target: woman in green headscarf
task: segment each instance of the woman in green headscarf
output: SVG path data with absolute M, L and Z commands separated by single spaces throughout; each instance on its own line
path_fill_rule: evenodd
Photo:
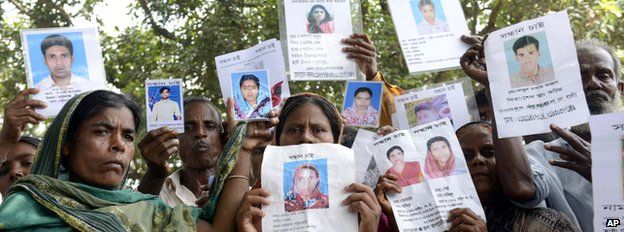
M 46 132 L 43 142 L 37 154 L 32 173 L 14 184 L 8 196 L 0 207 L 0 230 L 28 230 L 67 231 L 71 229 L 82 231 L 196 231 L 227 230 L 234 226 L 230 224 L 211 225 L 207 222 L 216 217 L 228 217 L 215 212 L 224 207 L 238 207 L 230 201 L 223 203 L 218 198 L 221 189 L 235 196 L 242 196 L 248 188 L 248 183 L 232 181 L 226 182 L 228 175 L 249 175 L 249 156 L 238 155 L 246 130 L 246 125 L 239 126 L 226 146 L 223 156 L 224 160 L 218 170 L 221 177 L 215 185 L 215 197 L 202 209 L 185 206 L 169 207 L 156 196 L 143 194 L 129 190 L 120 190 L 126 178 L 130 164 L 135 152 L 134 140 L 140 123 L 140 111 L 137 105 L 126 96 L 108 91 L 99 90 L 81 94 L 71 99 L 63 108 Z

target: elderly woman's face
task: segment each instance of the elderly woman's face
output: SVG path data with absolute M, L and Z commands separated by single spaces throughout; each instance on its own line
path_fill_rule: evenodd
M 249 102 L 256 102 L 258 95 L 259 88 L 253 80 L 245 80 L 241 86 L 241 91 L 245 100 Z
M 394 149 L 389 155 L 389 159 L 393 165 L 397 165 L 403 163 L 404 163 L 404 155 L 402 151 L 398 149 Z
M 316 8 L 314 8 L 312 12 L 313 16 L 317 23 L 319 23 L 325 19 L 326 15 L 326 13 L 322 8 L 318 7 Z
M 451 156 L 451 152 L 446 142 L 442 141 L 436 141 L 431 144 L 430 149 L 431 154 L 432 154 L 437 161 L 443 163 L 448 161 L 448 160 Z
M 113 189 L 119 186 L 123 182 L 124 176 L 134 155 L 135 148 L 134 143 L 136 134 L 133 115 L 130 109 L 126 107 L 119 108 L 113 107 L 108 107 L 79 124 L 74 141 L 64 145 L 63 150 L 67 157 L 67 163 L 70 174 L 71 181 L 108 189 Z
M 319 177 L 317 176 L 316 172 L 310 169 L 306 168 L 300 170 L 297 176 L 296 175 L 295 187 L 298 193 L 304 197 L 311 197 L 314 192 L 314 190 L 317 185 L 319 181 Z
M 463 152 L 466 159 L 469 171 L 478 194 L 482 198 L 491 194 L 494 190 L 496 183 L 496 164 L 493 141 L 491 131 L 484 127 L 480 126 L 465 129 L 457 135 Z
M 292 111 L 290 115 L 286 118 L 283 129 L 279 139 L 281 145 L 295 145 L 309 143 L 333 143 L 334 139 L 329 119 L 326 117 L 321 108 L 314 104 L 306 104 Z

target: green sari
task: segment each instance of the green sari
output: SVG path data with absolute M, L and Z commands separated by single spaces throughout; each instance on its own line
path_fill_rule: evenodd
M 68 124 L 80 101 L 94 91 L 78 95 L 67 102 L 46 132 L 44 139 L 38 150 L 31 175 L 21 179 L 14 184 L 8 196 L 0 206 L 0 230 L 20 230 L 63 231 L 77 230 L 82 231 L 196 231 L 196 224 L 198 219 L 212 221 L 217 203 L 226 178 L 236 164 L 236 158 L 246 132 L 246 125 L 241 123 L 226 146 L 218 164 L 216 178 L 210 191 L 211 195 L 210 201 L 203 209 L 187 206 L 169 207 L 156 196 L 127 190 L 108 190 L 77 183 L 67 181 L 67 175 L 61 164 L 61 147 L 66 136 Z

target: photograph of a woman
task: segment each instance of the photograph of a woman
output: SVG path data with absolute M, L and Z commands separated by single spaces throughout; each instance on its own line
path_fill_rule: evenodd
M 309 163 L 305 163 L 300 165 L 295 169 L 292 180 L 292 184 L 284 199 L 285 205 L 285 210 L 288 212 L 292 212 L 309 209 L 329 208 L 328 194 L 321 192 L 321 177 L 319 171 L 315 165 Z
M 347 119 L 347 124 L 352 125 L 371 125 L 376 126 L 378 123 L 379 112 L 372 106 L 373 91 L 367 87 L 361 87 L 357 89 L 353 95 L 353 100 L 352 105 L 344 110 L 343 115 Z
M 390 169 L 387 170 L 385 174 L 393 174 L 398 177 L 397 182 L 401 187 L 404 187 L 419 183 L 421 183 L 424 179 L 424 178 L 419 161 L 405 162 L 405 158 L 404 151 L 400 146 L 394 146 L 387 150 L 387 157 L 393 165 Z
M 451 148 L 449 141 L 444 137 L 440 136 L 436 136 L 428 140 L 427 145 L 427 153 L 425 163 L 425 173 L 428 179 L 440 178 L 459 174 L 466 173 L 466 171 L 456 170 L 456 158 Z
M 321 33 L 326 34 L 333 33 L 334 29 L 334 25 L 333 18 L 331 15 L 323 5 L 318 4 L 313 6 L 308 14 L 308 20 L 306 28 L 308 33 L 316 34 Z
M 268 85 L 268 80 L 261 80 L 267 83 L 263 85 L 260 79 L 257 75 L 249 73 L 241 76 L 238 82 L 235 77 L 233 80 L 232 85 L 238 84 L 238 86 L 233 86 L 235 115 L 237 120 L 260 118 L 266 117 L 272 106 L 270 96 L 267 87 Z M 233 72 L 233 77 L 237 76 Z

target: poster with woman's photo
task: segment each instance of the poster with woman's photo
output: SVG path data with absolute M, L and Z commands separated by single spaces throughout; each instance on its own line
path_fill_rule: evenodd
M 255 70 L 266 70 L 269 74 L 269 86 L 271 102 L 271 108 L 278 110 L 285 98 L 290 97 L 290 92 L 285 67 L 285 63 L 280 42 L 275 39 L 272 39 L 262 42 L 255 46 L 246 49 L 225 54 L 215 57 L 215 60 L 219 82 L 224 102 L 230 97 L 234 97 L 232 90 L 232 86 L 237 84 L 232 82 L 231 73 Z
M 338 144 L 303 144 L 291 146 L 268 146 L 264 153 L 261 171 L 261 186 L 272 194 L 267 198 L 271 203 L 267 205 L 263 205 L 262 209 L 266 216 L 262 220 L 262 231 L 279 231 L 283 229 L 288 229 L 294 231 L 358 231 L 357 213 L 350 212 L 347 206 L 340 203 L 350 195 L 343 188 L 355 182 L 354 151 Z
M 468 87 L 470 92 L 472 92 L 470 84 L 461 81 L 456 83 L 444 83 L 442 86 L 432 87 L 422 90 L 413 90 L 401 96 L 395 97 L 396 116 L 398 125 L 393 125 L 400 129 L 409 129 L 421 125 L 445 118 L 450 119 L 456 129 L 478 117 L 478 113 L 476 109 L 476 105 L 473 99 L 466 96 L 464 87 Z
M 179 133 L 184 133 L 183 87 L 183 83 L 181 79 L 163 79 L 159 80 L 145 80 L 146 92 L 146 107 L 147 131 L 149 131 L 167 126 Z
M 97 28 L 51 28 L 47 29 L 29 29 L 20 31 L 26 71 L 27 83 L 29 88 L 37 88 L 41 91 L 32 98 L 47 102 L 47 108 L 37 110 L 37 112 L 50 117 L 56 116 L 64 104 L 75 95 L 91 90 L 106 88 L 106 79 Z
M 499 137 L 504 138 L 550 132 L 549 124 L 555 124 L 562 127 L 570 127 L 587 122 L 589 112 L 585 98 L 580 70 L 577 57 L 574 40 L 567 13 L 564 11 L 522 22 L 490 33 L 484 45 L 490 88 L 498 90 L 491 92 L 492 101 Z
M 231 74 L 231 89 L 232 97 L 234 100 L 234 120 L 246 120 L 263 119 L 268 117 L 268 114 L 272 108 L 271 96 L 269 88 L 269 74 L 267 70 L 253 70 L 255 71 L 232 72 Z
M 369 131 L 365 129 L 359 129 L 357 133 L 353 143 L 351 147 L 356 155 L 355 157 L 356 175 L 356 182 L 364 184 L 374 189 L 378 181 L 380 174 L 375 160 L 373 156 L 373 152 L 370 143 L 375 139 L 379 137 L 376 133 Z
M 340 40 L 348 37 L 354 33 L 361 31 L 361 16 L 358 0 L 339 0 L 335 1 L 317 0 L 280 0 L 278 4 L 280 16 L 280 32 L 286 55 L 291 80 L 354 80 L 359 75 L 354 61 L 348 59 L 342 51 L 343 45 Z
M 592 167 L 591 172 L 593 189 L 593 202 L 594 216 L 593 223 L 595 231 L 607 231 L 613 228 L 616 219 L 624 223 L 624 112 L 595 115 L 590 116 L 589 123 L 592 137 L 591 146 L 591 154 L 600 154 L 591 156 Z
M 450 223 L 446 221 L 449 211 L 455 208 L 469 208 L 483 218 L 485 216 L 466 164 L 464 156 L 451 124 L 447 118 L 440 120 L 420 125 L 409 130 L 400 130 L 379 138 L 375 138 L 369 142 L 381 176 L 391 174 L 397 176 L 397 182 L 402 188 L 402 193 L 386 192 L 387 197 L 391 204 L 400 231 L 444 231 L 450 229 Z
M 463 11 L 459 0 L 388 0 L 392 17 L 409 72 L 414 73 L 427 72 L 437 70 L 443 70 L 455 68 L 459 66 L 459 59 L 468 47 L 460 39 L 461 35 L 470 35 Z
M 373 82 L 349 81 L 346 85 L 345 96 L 342 110 L 342 114 L 346 121 L 347 125 L 378 128 L 380 115 L 381 108 L 382 88 L 383 82 Z

